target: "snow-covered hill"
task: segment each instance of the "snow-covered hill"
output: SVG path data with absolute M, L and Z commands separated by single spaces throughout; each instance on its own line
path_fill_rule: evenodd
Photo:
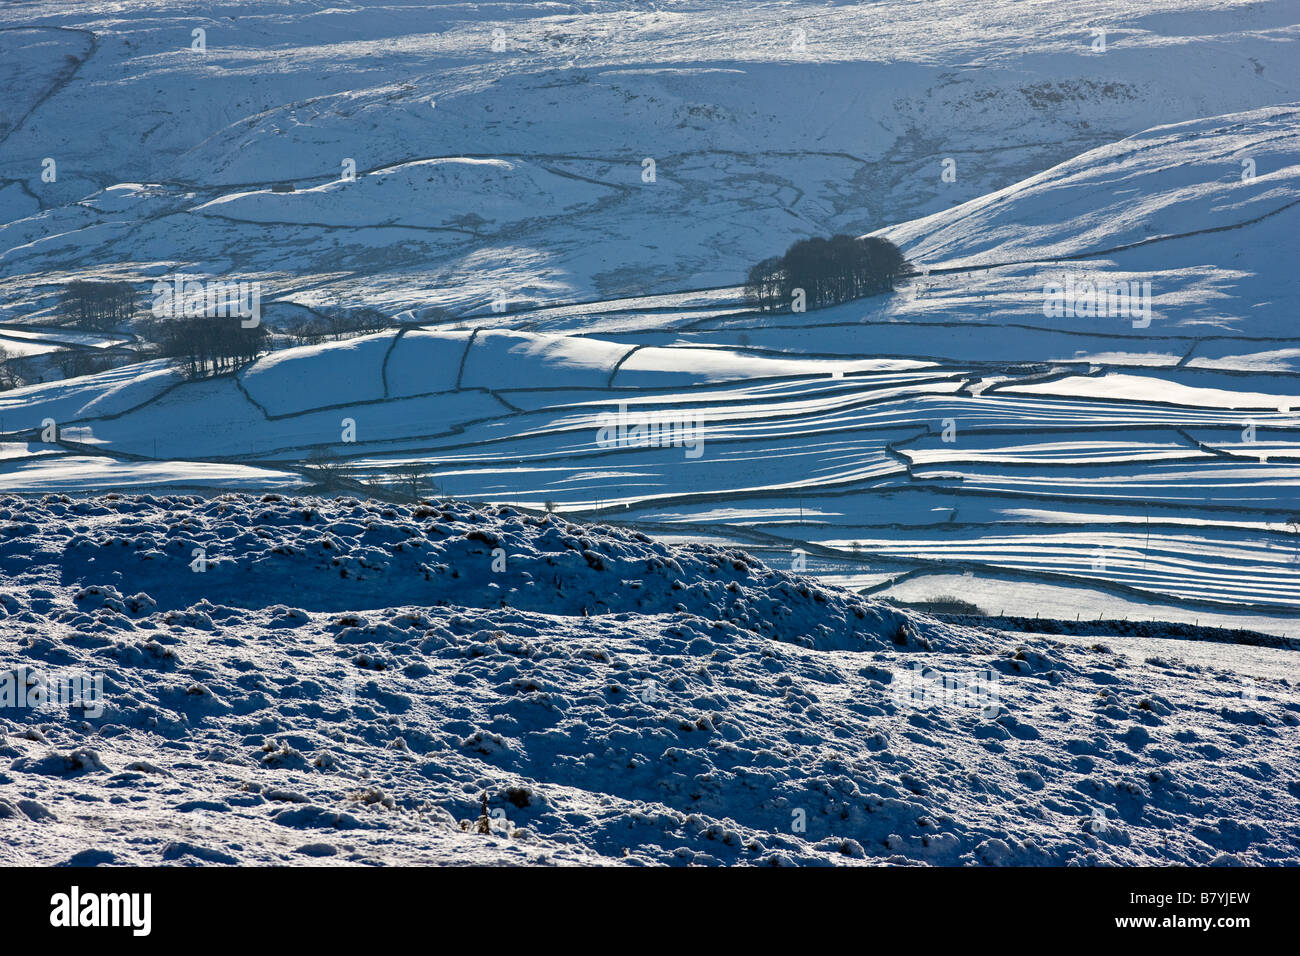
M 111 275 L 141 280 L 178 271 L 259 278 L 282 302 L 378 304 L 392 311 L 438 302 L 480 311 L 500 289 L 514 306 L 667 292 L 736 282 L 750 264 L 809 234 L 862 233 L 944 210 L 1152 126 L 1300 100 L 1300 61 L 1293 52 L 1300 20 L 1292 3 L 1097 0 L 1086 5 L 964 0 L 838 4 L 780 2 L 593 0 L 581 3 L 319 3 L 235 0 L 209 16 L 179 2 L 69 4 L 43 0 L 0 9 L 0 59 L 17 72 L 0 113 L 0 305 L 10 317 L 41 316 L 52 304 L 52 283 L 64 274 Z M 656 162 L 653 182 L 643 180 L 647 158 Z M 45 181 L 46 159 L 55 162 L 57 179 Z M 358 178 L 342 181 L 350 159 Z
M 1300 758 L 1289 743 L 1300 720 L 1300 697 L 1257 648 L 1220 646 L 1212 664 L 1180 660 L 1175 642 L 1142 660 L 1103 644 L 947 625 L 769 568 L 743 553 L 706 546 L 670 549 L 623 530 L 445 502 L 415 507 L 358 501 L 228 495 L 215 499 L 123 496 L 0 500 L 0 614 L 10 706 L 0 709 L 0 863 L 662 863 L 843 864 L 1300 863 Z M 13 707 L 15 687 L 72 686 L 77 674 L 99 675 L 75 706 Z M 191 568 L 196 551 L 214 563 L 202 573 Z
M 1181 0 L 1130 2 L 593 0 L 571 3 L 233 0 L 203 14 L 182 2 L 29 2 L 0 10 L 0 346 L 45 377 L 0 397 L 0 678 L 98 672 L 108 688 L 103 714 L 0 707 L 0 862 L 521 862 L 1300 863 L 1295 679 L 1300 616 L 1300 245 L 1300 12 L 1294 3 Z M 229 373 L 195 380 L 164 360 L 142 360 L 135 331 L 56 328 L 58 293 L 73 279 L 126 280 L 142 291 L 177 276 L 261 283 L 261 319 L 272 331 L 336 305 L 377 307 L 401 324 L 380 333 L 273 351 Z M 895 292 L 810 313 L 753 313 L 738 286 L 750 265 L 798 239 L 841 232 L 892 237 L 918 268 Z M 130 365 L 65 379 L 99 354 Z
M 726 291 L 487 315 L 275 352 L 230 375 L 193 383 L 160 362 L 0 394 L 1 472 L 10 490 L 307 488 L 319 480 L 322 460 L 354 479 L 394 483 L 401 469 L 416 469 L 445 494 L 627 522 L 669 540 L 722 540 L 754 548 L 785 567 L 804 561 L 828 580 L 915 602 L 958 590 L 989 613 L 1159 618 L 1293 634 L 1300 594 L 1294 515 L 1300 514 L 1300 341 L 1289 326 L 1297 304 L 1291 236 L 1300 213 L 1300 153 L 1293 107 L 1277 107 L 1158 128 L 1096 150 L 985 198 L 890 229 L 924 271 L 895 294 L 801 315 L 749 313 Z M 1107 281 L 1152 290 L 1142 315 L 1049 314 L 1047 289 Z M 665 440 L 628 439 L 619 422 L 669 427 Z

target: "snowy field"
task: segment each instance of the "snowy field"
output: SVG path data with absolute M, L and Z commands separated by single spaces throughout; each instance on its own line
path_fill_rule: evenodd
M 667 547 L 631 531 L 446 502 L 424 507 L 234 494 L 214 499 L 139 496 L 0 500 L 0 621 L 9 644 L 8 686 L 76 688 L 48 709 L 0 709 L 6 770 L 0 771 L 0 860 L 9 863 L 216 863 L 903 864 L 1300 863 L 1300 758 L 1293 744 L 1300 708 L 1287 649 L 1165 641 L 1079 640 L 950 625 L 820 586 L 716 546 Z M 211 563 L 200 573 L 189 564 L 199 550 Z
M 178 270 L 257 278 L 284 304 L 378 304 L 390 312 L 440 305 L 482 314 L 499 288 L 513 307 L 665 294 L 739 283 L 750 264 L 804 235 L 870 231 L 946 211 L 1040 174 L 1076 187 L 1090 185 L 1086 171 L 1057 165 L 1153 127 L 1300 101 L 1297 15 L 1293 3 L 1096 0 L 1085 5 L 942 0 L 924 4 L 619 0 L 526 4 L 506 0 L 329 4 L 235 0 L 207 13 L 179 0 L 37 0 L 0 9 L 0 50 L 6 99 L 0 107 L 0 309 L 30 321 L 52 308 L 52 273 L 151 278 Z M 1057 227 L 959 242 L 960 225 L 933 233 L 924 251 L 970 263 L 1043 245 L 1058 254 L 1081 248 L 1067 222 L 1081 212 L 1096 224 L 1109 206 L 1125 214 L 1104 228 L 1123 240 L 1241 218 L 1269 209 L 1267 149 L 1257 156 L 1258 198 L 1220 204 L 1194 163 L 1150 169 L 1181 189 L 1175 202 L 1155 204 L 1139 190 L 1058 207 Z M 1232 134 L 1181 148 L 1215 147 L 1225 185 L 1241 173 Z M 997 201 L 971 222 L 1002 225 Z M 1231 284 L 1238 262 L 1215 259 L 1217 265 Z M 955 162 L 955 182 L 940 178 L 945 159 Z M 655 160 L 655 182 L 643 182 L 645 159 Z M 45 159 L 55 161 L 55 181 L 43 179 Z M 344 182 L 344 160 L 352 160 L 357 178 Z
M 229 375 L 193 382 L 158 361 L 0 394 L 0 430 L 13 449 L 0 462 L 10 491 L 310 487 L 323 459 L 351 481 L 384 482 L 412 468 L 437 493 L 632 524 L 670 539 L 697 536 L 757 548 L 788 568 L 812 558 L 810 572 L 884 596 L 915 599 L 917 575 L 972 571 L 1058 584 L 1053 604 L 1090 590 L 1089 614 L 1130 613 L 1133 600 L 1150 602 L 1148 616 L 1248 614 L 1251 627 L 1292 634 L 1300 602 L 1300 343 L 1292 329 L 1297 306 L 1293 270 L 1300 181 L 1294 108 L 1270 108 L 1159 128 L 1102 148 L 984 198 L 889 229 L 925 270 L 893 296 L 797 315 L 760 315 L 733 307 L 735 290 L 644 298 L 570 310 L 550 307 L 404 326 L 394 331 L 274 352 Z M 1076 276 L 1137 276 L 1154 289 L 1146 318 L 1045 315 L 1044 285 Z M 1014 615 L 1043 612 L 1041 588 L 989 598 Z M 1141 205 L 1133 221 L 1109 210 L 1120 194 Z M 1251 254 L 1224 267 L 1224 234 Z M 1104 211 L 1095 222 L 1057 211 L 1091 204 Z M 1235 177 L 1241 155 L 1257 163 L 1255 181 Z
M 0 7 L 0 347 L 24 360 L 51 361 L 49 379 L 0 394 L 0 674 L 102 672 L 109 704 L 98 717 L 0 707 L 0 860 L 8 862 L 1109 863 L 1300 863 L 1300 771 L 1295 744 L 1300 673 L 1300 7 L 1224 0 L 831 4 L 718 0 L 344 4 L 234 0 L 202 15 L 177 0 L 36 2 Z M 57 328 L 59 288 L 70 280 L 126 280 L 144 291 L 172 276 L 258 281 L 270 330 L 333 307 L 375 307 L 401 324 L 382 333 L 274 350 L 228 373 L 194 380 L 161 358 L 64 379 L 53 358 L 136 350 L 135 334 Z M 842 232 L 891 238 L 917 267 L 892 293 L 806 313 L 755 313 L 740 288 L 748 267 L 799 239 Z M 1031 618 L 1094 626 L 1087 634 L 1008 630 Z M 1119 283 L 1133 294 L 1119 313 L 1083 290 Z

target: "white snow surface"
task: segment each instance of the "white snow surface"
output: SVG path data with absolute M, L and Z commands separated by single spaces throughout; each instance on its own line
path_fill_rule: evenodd
M 1191 663 L 1171 654 L 1139 658 L 1095 642 L 958 627 L 767 567 L 743 552 L 706 545 L 673 548 L 624 529 L 444 501 L 405 506 L 360 499 L 224 495 L 0 498 L 0 675 L 14 685 L 81 671 L 103 677 L 102 709 L 0 707 L 0 862 L 47 864 L 393 864 L 397 863 L 862 864 L 1300 863 L 1300 759 L 1294 746 L 1300 699 L 1277 655 L 1297 653 L 1287 641 L 1267 655 L 1226 644 Z M 921 693 L 961 682 L 985 673 L 984 695 Z M 190 569 L 195 548 L 215 563 L 202 573 Z M 484 796 L 490 833 L 476 832 Z
M 0 394 L 0 438 L 28 453 L 0 457 L 0 487 L 11 491 L 280 490 L 321 480 L 313 462 L 333 460 L 346 479 L 395 490 L 395 469 L 423 469 L 430 493 L 634 523 L 649 534 L 729 541 L 790 563 L 796 549 L 813 552 L 812 574 L 897 596 L 919 579 L 971 571 L 990 581 L 1007 572 L 1072 593 L 1109 594 L 1114 617 L 1147 600 L 1151 614 L 1240 615 L 1247 626 L 1295 636 L 1299 601 L 1300 343 L 1294 331 L 1296 223 L 1300 218 L 1300 157 L 1296 105 L 1257 106 L 1240 112 L 1162 124 L 1097 143 L 1067 142 L 1068 154 L 938 211 L 895 196 L 888 228 L 923 270 L 893 293 L 799 315 L 743 312 L 734 287 L 651 294 L 656 282 L 633 281 L 635 297 L 574 284 L 531 310 L 512 291 L 506 312 L 439 313 L 440 295 L 419 292 L 400 330 L 272 352 L 228 375 L 194 382 L 158 361 Z M 532 268 L 542 235 L 581 234 L 583 250 L 627 279 L 631 265 L 580 216 L 558 216 L 540 193 L 529 250 L 519 234 L 456 240 L 456 255 L 475 259 L 475 280 L 520 289 L 485 266 L 481 256 L 510 257 L 518 276 Z M 1045 287 L 1069 279 L 1150 283 L 1149 324 L 1124 315 L 1045 315 Z M 693 207 L 689 216 L 657 204 L 649 219 L 603 203 L 599 209 L 665 255 L 690 254 L 668 225 L 749 221 L 749 213 Z M 688 433 L 692 448 L 614 435 L 605 425 L 626 410 Z M 368 302 L 390 309 L 373 261 L 349 262 L 355 269 L 329 274 Z M 294 257 L 293 297 L 315 301 L 326 279 Z M 997 605 L 1025 616 L 1040 612 L 1028 586 L 1013 600 L 995 583 Z M 743 259 L 790 235 L 752 222 Z M 377 172 L 330 194 L 367 201 L 388 174 Z M 479 162 L 407 164 L 404 172 L 506 169 Z M 306 187 L 295 193 L 253 192 L 271 204 L 313 202 Z M 579 176 L 579 163 L 563 151 L 545 162 Z M 1105 70 L 1136 71 L 1134 59 L 1106 54 Z M 606 300 L 568 308 L 556 302 L 600 293 Z M 722 74 L 691 74 L 691 83 L 731 82 Z M 789 158 L 766 154 L 760 164 L 770 174 Z M 288 232 L 275 255 L 300 256 Z M 649 107 L 636 98 L 602 117 Z M 0 261 L 26 269 L 31 250 Z M 657 255 L 640 263 L 642 276 L 664 264 Z M 115 190 L 115 203 L 150 191 Z M 689 123 L 671 142 L 696 137 Z M 249 154 L 284 137 L 267 135 Z
M 176 1 L 71 4 L 44 1 L 0 7 L 0 78 L 13 93 L 0 107 L 0 336 L 17 351 L 109 345 L 119 335 L 60 340 L 52 330 L 60 283 L 75 278 L 129 280 L 143 291 L 173 275 L 261 281 L 265 324 L 274 329 L 329 305 L 376 307 L 408 323 L 399 331 L 275 352 L 217 380 L 192 382 L 158 361 L 0 394 L 0 489 L 20 492 L 286 490 L 321 478 L 311 462 L 334 459 L 347 479 L 391 486 L 395 468 L 424 468 L 433 493 L 638 524 L 648 534 L 728 541 L 789 564 L 796 548 L 812 552 L 811 574 L 897 596 L 952 574 L 979 573 L 981 600 L 1026 616 L 1039 612 L 1030 582 L 1111 603 L 1099 613 L 1226 615 L 1293 637 L 1300 610 L 1300 358 L 1295 271 L 1300 203 L 1300 11 L 1295 4 L 1200 0 L 1031 4 L 986 0 L 870 3 L 593 0 L 579 4 L 231 1 L 215 21 Z M 752 263 L 807 235 L 884 233 L 898 240 L 921 271 L 893 293 L 799 315 L 747 312 L 736 286 Z M 1051 316 L 1045 289 L 1060 283 L 1150 285 L 1145 319 L 1084 308 Z M 600 423 L 621 408 L 698 427 L 699 453 L 600 440 Z M 188 48 L 196 26 L 206 28 L 206 53 Z M 1007 574 L 1026 585 L 1010 601 Z
M 1219 135 L 1193 129 L 1203 148 L 1159 129 L 1129 144 L 1144 151 L 1131 165 L 1116 143 L 1145 130 L 1268 106 L 1282 118 L 1300 96 L 1296 5 L 1235 0 L 1094 0 L 1086 5 L 962 0 L 866 3 L 598 0 L 571 3 L 255 0 L 227 0 L 217 17 L 179 0 L 132 3 L 37 1 L 0 6 L 0 80 L 9 94 L 0 106 L 0 311 L 21 319 L 54 310 L 54 274 L 150 280 L 173 271 L 260 279 L 268 302 L 371 304 L 394 312 L 439 304 L 482 313 L 497 288 L 515 305 L 636 297 L 738 283 L 750 264 L 804 236 L 876 230 L 959 208 L 982 226 L 978 240 L 949 219 L 919 242 L 937 256 L 1070 254 L 1129 239 L 1239 221 L 1281 206 L 1294 175 L 1285 144 L 1252 141 L 1254 122 Z M 1029 232 L 993 196 L 1032 175 L 1039 186 L 1024 187 L 1054 220 L 1083 216 L 1083 231 L 1054 229 L 1040 218 Z M 1071 159 L 1098 147 L 1110 162 L 1090 171 Z M 1257 160 L 1256 184 L 1240 186 L 1241 159 Z M 1146 196 L 1152 177 L 1176 187 L 1176 195 Z M 195 28 L 205 29 L 203 53 L 190 48 Z M 57 161 L 57 179 L 43 179 L 45 158 Z M 642 179 L 646 158 L 657 161 L 654 181 Z M 944 160 L 955 161 L 955 180 L 941 178 Z M 1106 51 L 1094 48 L 1097 29 L 1106 30 Z

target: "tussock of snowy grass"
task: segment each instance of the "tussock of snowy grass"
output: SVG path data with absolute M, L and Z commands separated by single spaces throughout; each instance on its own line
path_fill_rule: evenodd
M 103 709 L 0 707 L 0 809 L 7 862 L 328 864 L 450 862 L 853 864 L 868 863 L 990 864 L 1300 862 L 1300 762 L 1291 743 L 1300 717 L 1300 697 L 1286 680 L 1243 681 L 1238 674 L 1170 659 L 1142 664 L 1093 646 L 943 623 L 770 569 L 738 550 L 669 547 L 624 530 L 446 502 L 415 506 L 272 496 L 3 499 L 0 510 L 0 673 L 90 672 L 103 677 Z M 196 547 L 217 561 L 207 572 L 190 570 Z M 976 673 L 993 694 L 965 695 Z M 505 571 L 492 571 L 494 549 L 505 549 Z

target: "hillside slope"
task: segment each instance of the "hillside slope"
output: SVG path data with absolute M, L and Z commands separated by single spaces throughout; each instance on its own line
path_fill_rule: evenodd
M 704 0 L 670 5 L 632 0 L 532 5 L 509 2 L 348 4 L 235 0 L 210 17 L 174 0 L 135 4 L 73 4 L 42 0 L 0 9 L 0 60 L 21 67 L 0 110 L 0 317 L 35 321 L 50 315 L 58 282 L 67 276 L 115 276 L 141 282 L 177 271 L 261 280 L 271 316 L 299 314 L 285 303 L 375 305 L 394 311 L 436 303 L 480 312 L 500 289 L 513 306 L 661 293 L 733 283 L 754 262 L 807 235 L 867 231 L 951 208 L 1145 128 L 1300 99 L 1300 60 L 1292 52 L 1300 27 L 1294 5 L 1212 0 L 1155 0 L 1137 11 L 1126 0 L 1099 0 L 1088 5 L 1008 4 L 999 0 L 939 0 L 926 5 L 924 30 L 915 3 L 838 4 Z M 646 159 L 655 161 L 654 181 L 643 181 Z
M 232 375 L 192 383 L 158 363 L 0 394 L 0 473 L 11 490 L 306 488 L 337 471 L 405 495 L 402 473 L 460 499 L 503 502 L 628 523 L 669 540 L 719 540 L 755 548 L 784 567 L 804 561 L 830 581 L 919 602 L 958 588 L 986 611 L 1168 619 L 1293 634 L 1300 597 L 1294 518 L 1300 505 L 1300 344 L 1290 318 L 1297 304 L 1290 235 L 1300 214 L 1300 152 L 1293 107 L 1276 107 L 1157 128 L 1086 154 L 985 198 L 891 229 L 924 271 L 894 294 L 800 315 L 744 313 L 725 292 L 655 297 L 419 326 L 269 354 Z M 1046 287 L 1067 281 L 1150 284 L 1147 315 L 1045 315 Z M 624 427 L 638 422 L 667 428 L 665 441 Z M 1255 163 L 1255 178 L 1241 178 L 1243 157 Z
M 7 648 L 0 744 L 0 862 L 37 864 L 290 863 L 941 864 L 1300 863 L 1300 758 L 1288 743 L 1300 718 L 1300 699 L 1291 683 L 1222 651 L 1211 666 L 1167 655 L 1135 661 L 1104 646 L 947 625 L 773 570 L 735 550 L 666 547 L 616 529 L 444 502 L 412 508 L 356 500 L 231 496 L 214 499 L 123 496 L 0 500 L 0 630 Z M 103 687 L 74 706 L 13 707 L 15 692 L 98 674 Z M 197 547 L 216 563 L 200 574 L 189 565 Z

